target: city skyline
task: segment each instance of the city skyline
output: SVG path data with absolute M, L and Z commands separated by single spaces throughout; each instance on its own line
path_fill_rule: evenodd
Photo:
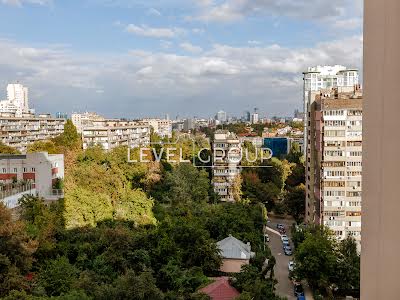
M 302 88 L 302 77 L 298 75 L 309 66 L 331 64 L 341 64 L 361 69 L 362 43 L 361 23 L 362 1 L 339 1 L 333 5 L 328 1 L 311 1 L 301 5 L 293 1 L 287 1 L 283 4 L 278 1 L 168 1 L 89 1 L 76 2 L 17 0 L 1 0 L 0 5 L 0 48 L 3 54 L 1 59 L 0 85 L 18 81 L 29 87 L 32 106 L 38 111 L 49 112 L 95 111 L 114 117 L 140 117 L 170 114 L 211 116 L 221 108 L 231 115 L 240 115 L 245 111 L 256 107 L 270 115 L 292 115 L 294 108 L 301 108 Z

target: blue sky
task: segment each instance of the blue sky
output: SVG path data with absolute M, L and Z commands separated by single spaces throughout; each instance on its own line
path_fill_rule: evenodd
M 0 88 L 5 92 L 7 82 L 19 81 L 29 87 L 31 106 L 42 112 L 94 110 L 109 116 L 134 117 L 161 116 L 167 113 L 171 116 L 210 116 L 220 109 L 238 115 L 256 106 L 265 115 L 292 115 L 294 108 L 301 108 L 302 70 L 308 66 L 320 64 L 341 64 L 361 68 L 362 42 L 362 0 L 310 0 L 306 1 L 290 0 L 168 0 L 160 1 L 109 0 L 0 0 Z

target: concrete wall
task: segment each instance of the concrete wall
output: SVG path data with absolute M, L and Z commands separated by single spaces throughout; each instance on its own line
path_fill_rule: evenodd
M 248 265 L 249 264 L 249 260 L 230 259 L 223 259 L 222 264 L 221 268 L 220 266 L 220 271 L 228 273 L 238 273 L 241 271 L 241 267 L 244 265 Z
M 399 231 L 400 195 L 399 185 L 400 159 L 400 134 L 399 129 L 400 95 L 399 91 L 400 77 L 400 0 L 365 0 L 364 57 L 364 119 L 363 168 L 363 202 L 361 280 L 361 300 L 390 299 L 400 299 L 400 286 L 399 282 L 400 262 L 400 235 Z

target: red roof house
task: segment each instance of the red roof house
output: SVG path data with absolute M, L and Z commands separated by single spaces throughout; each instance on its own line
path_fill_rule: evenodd
M 199 290 L 199 292 L 206 294 L 213 300 L 232 300 L 238 297 L 240 294 L 235 288 L 230 285 L 228 277 L 218 277 L 220 278 L 215 278 L 215 281 L 207 286 Z

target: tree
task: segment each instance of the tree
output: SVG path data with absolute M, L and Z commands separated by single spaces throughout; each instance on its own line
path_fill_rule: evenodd
M 301 223 L 303 219 L 305 212 L 305 188 L 304 184 L 300 184 L 300 185 L 295 187 L 295 188 L 288 190 L 288 192 L 286 195 L 285 203 L 286 207 L 288 213 L 293 216 L 297 223 Z
M 37 243 L 31 239 L 30 239 L 25 230 L 25 224 L 20 221 L 13 221 L 10 211 L 0 202 L 0 297 L 7 295 L 8 292 L 14 289 L 19 290 L 27 288 L 27 283 L 24 276 L 28 273 L 32 265 L 33 255 L 37 248 Z
M 305 240 L 301 243 L 299 245 L 295 253 L 295 259 L 296 267 L 294 271 L 295 278 L 307 280 L 313 289 L 321 291 L 326 294 L 331 293 L 330 286 L 335 275 L 335 269 L 337 262 L 337 258 L 336 254 L 337 244 L 336 240 L 333 234 L 329 229 L 322 226 L 316 226 L 311 230 L 305 233 Z
M 63 146 L 68 148 L 72 148 L 80 146 L 80 142 L 81 142 L 80 136 L 77 131 L 76 128 L 70 119 L 68 119 L 65 124 L 64 127 L 64 132 L 58 137 L 54 139 L 55 143 L 59 146 Z
M 56 145 L 53 141 L 49 140 L 45 140 L 47 141 L 36 141 L 32 144 L 28 146 L 27 151 L 28 153 L 41 152 L 47 152 L 50 154 L 55 154 L 59 153 L 59 151 Z
M 77 188 L 65 194 L 65 209 L 64 216 L 67 228 L 73 228 L 87 226 L 96 226 L 98 222 L 113 219 L 113 206 L 110 197 L 103 193 L 95 193 L 83 188 Z
M 1 142 L 0 143 L 0 154 L 20 154 L 20 152 L 16 149 L 12 147 L 6 145 Z
M 71 265 L 68 259 L 64 256 L 57 259 L 48 261 L 46 265 L 40 270 L 38 284 L 45 290 L 47 295 L 52 296 L 57 296 L 63 293 L 67 293 L 70 289 L 72 285 L 77 278 L 78 270 L 75 266 Z
M 341 241 L 340 241 L 338 249 L 338 260 L 335 281 L 337 285 L 339 290 L 348 291 L 354 290 L 359 292 L 360 288 L 360 255 L 358 254 L 356 240 L 355 242 L 354 238 L 349 237 Z
M 210 182 L 206 171 L 198 169 L 188 163 L 182 163 L 173 168 L 172 172 L 167 173 L 165 179 L 164 184 L 166 188 L 166 192 L 164 198 L 165 202 L 175 205 L 184 205 L 190 202 L 204 203 L 209 200 L 208 195 Z

